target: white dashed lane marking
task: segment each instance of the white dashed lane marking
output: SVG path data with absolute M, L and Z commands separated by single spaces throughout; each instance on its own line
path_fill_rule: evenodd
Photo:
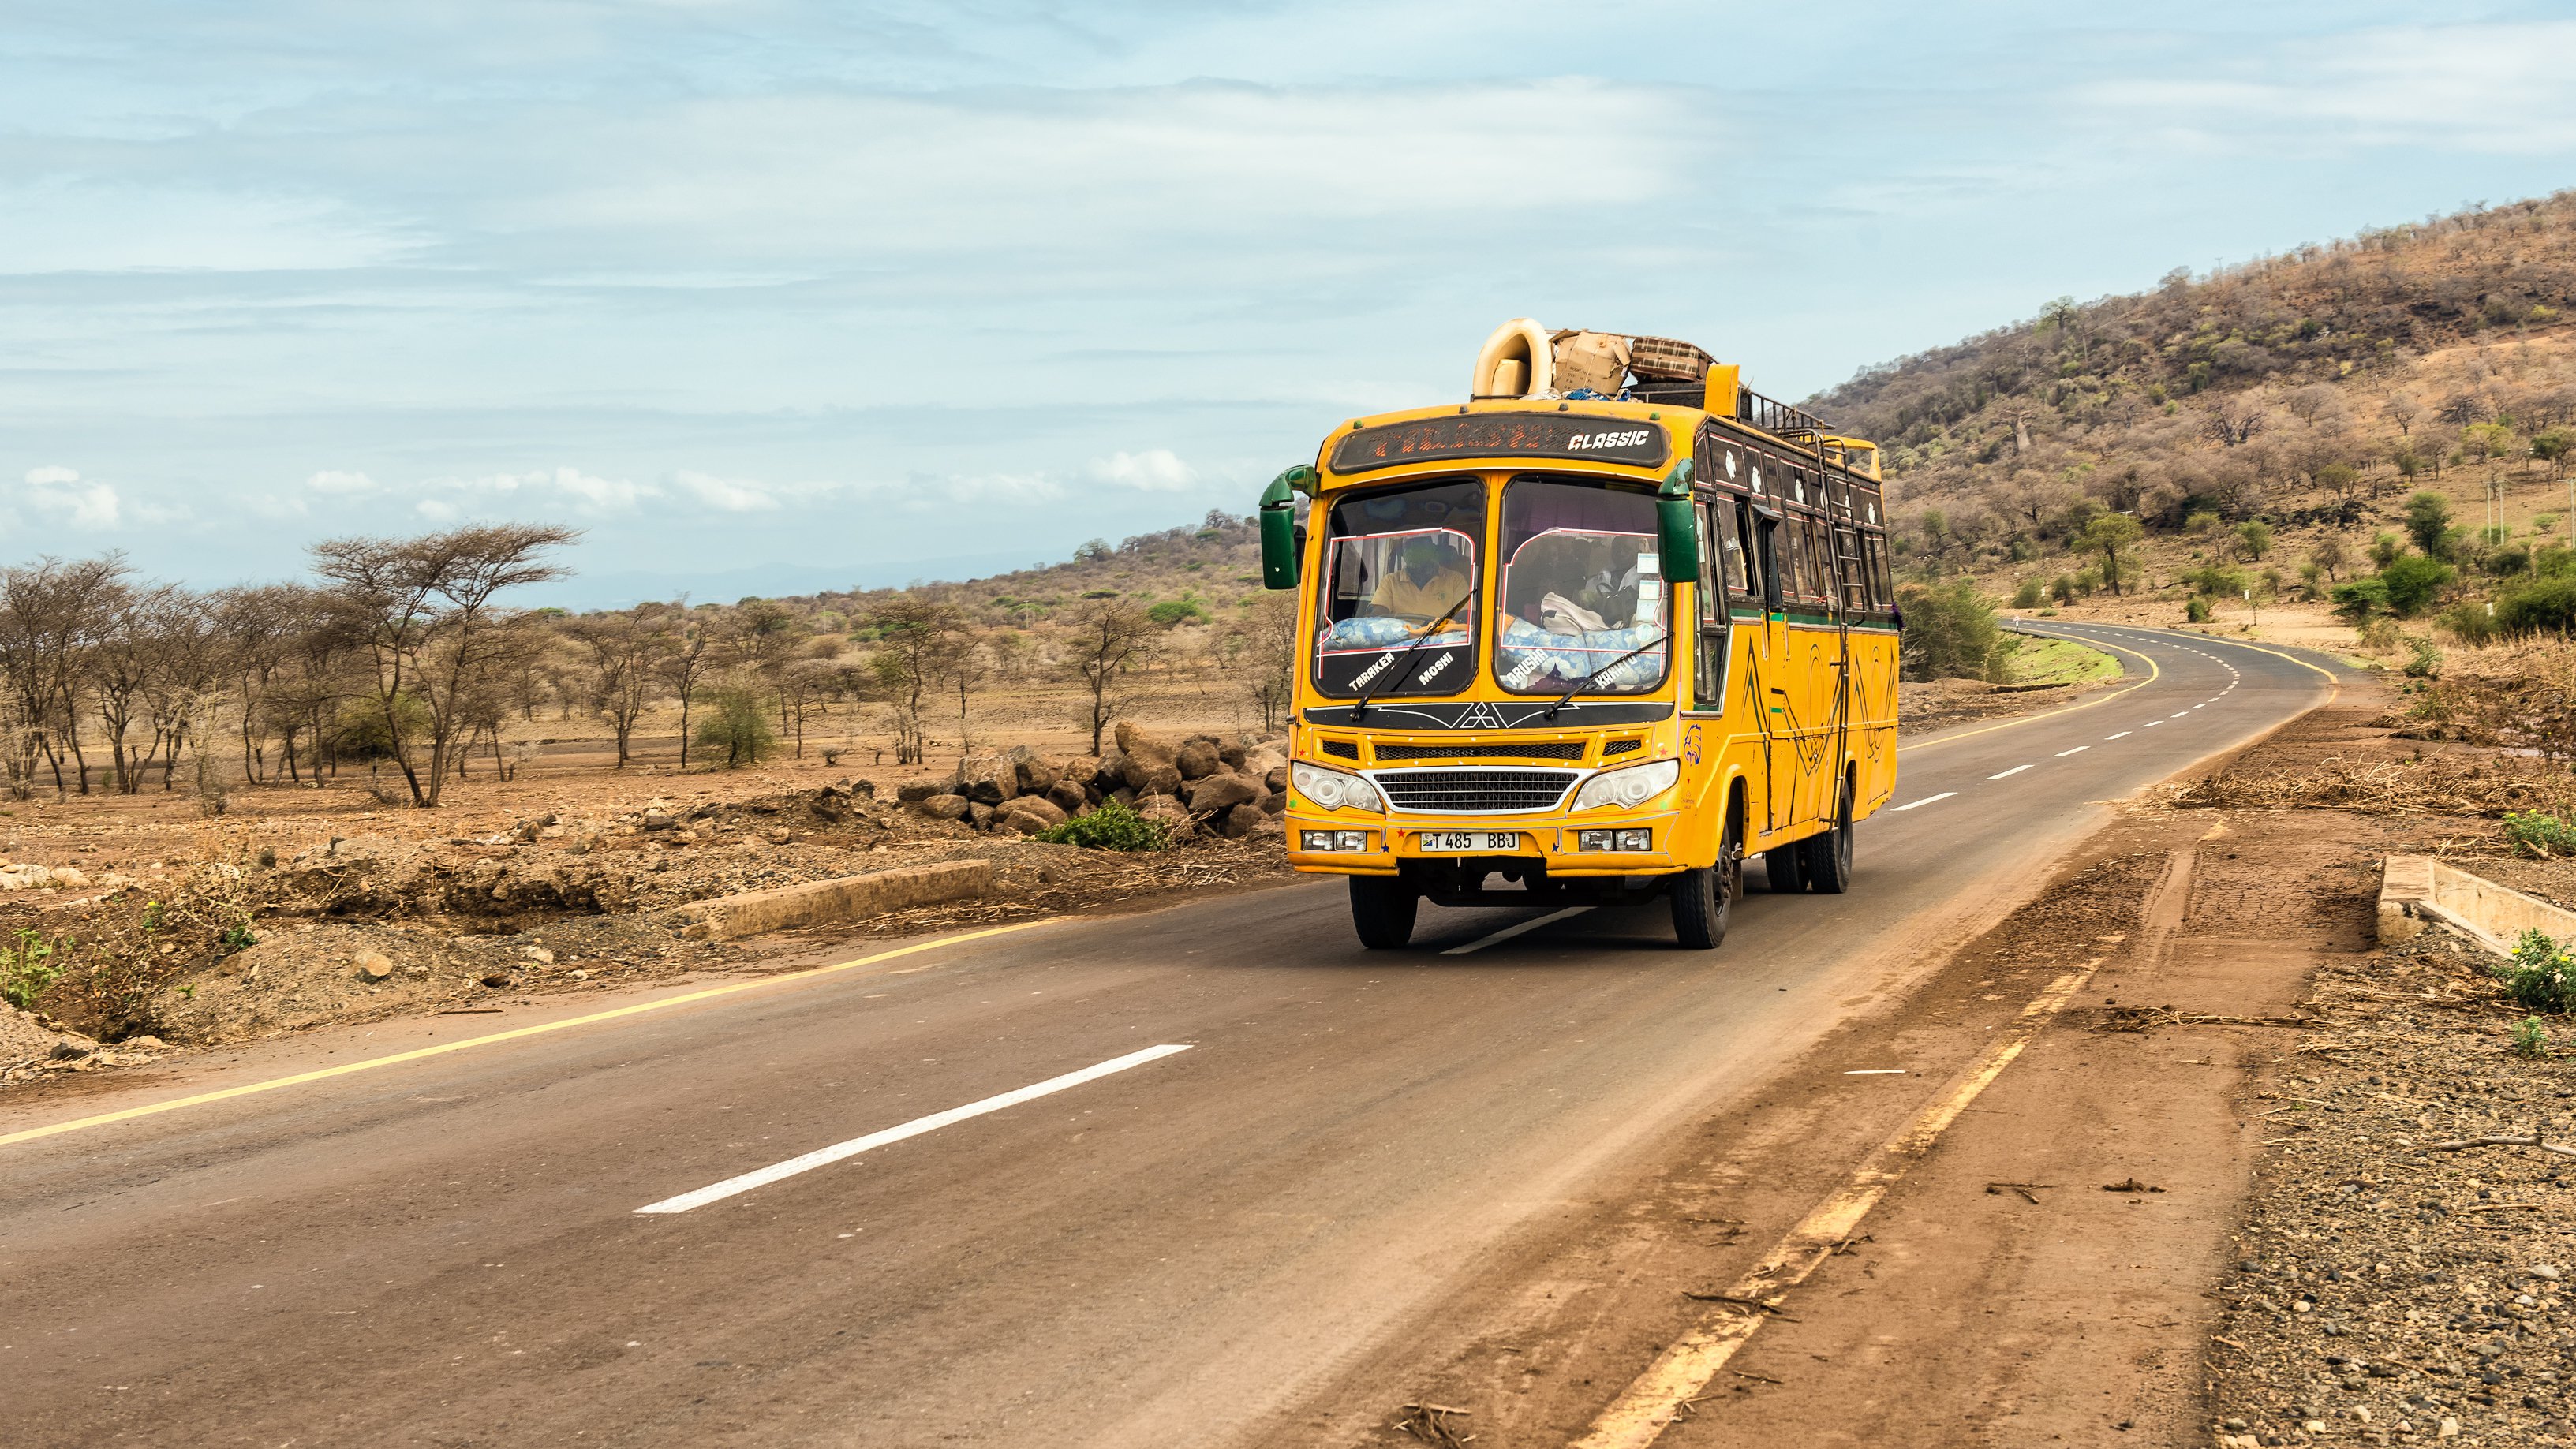
M 2106 740 L 2116 740 L 2125 737 L 2134 732 L 2125 730 L 2106 737 Z
M 1990 780 L 2000 780 L 2033 768 L 2032 764 L 2022 764 L 1987 777 Z
M 2072 747 L 2068 750 L 2057 752 L 2054 758 L 2064 758 L 2088 750 L 2090 745 Z
M 1893 808 L 1898 813 L 1954 797 L 1959 792 L 1949 791 L 1916 800 Z

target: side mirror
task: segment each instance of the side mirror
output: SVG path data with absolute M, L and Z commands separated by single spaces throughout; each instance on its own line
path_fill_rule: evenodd
M 1657 496 L 1660 567 L 1662 577 L 1669 583 L 1697 583 L 1700 578 L 1700 546 L 1696 509 L 1691 494 L 1692 463 L 1684 459 L 1667 475 Z
M 1295 589 L 1299 584 L 1300 541 L 1295 523 L 1295 492 L 1313 490 L 1316 475 L 1312 466 L 1300 464 L 1284 471 L 1267 487 L 1261 497 L 1258 513 L 1262 552 L 1264 586 L 1273 590 Z

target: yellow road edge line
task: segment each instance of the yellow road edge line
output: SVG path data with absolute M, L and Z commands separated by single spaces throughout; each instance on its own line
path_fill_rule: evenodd
M 2014 1031 L 1863 1161 L 1845 1183 L 1779 1240 L 1755 1270 L 1733 1283 L 1727 1295 L 1761 1307 L 1750 1311 L 1714 1310 L 1668 1348 L 1597 1417 L 1571 1449 L 1647 1449 L 1706 1387 L 1756 1331 L 1786 1292 L 1802 1283 L 1849 1240 L 1854 1229 L 1969 1105 L 2021 1054 L 2038 1033 L 2089 981 L 2105 955 L 2057 978 L 2019 1012 Z
M 344 1064 L 0 1135 L 0 1147 L 103 1125 L 254 1094 L 655 1011 L 746 991 L 802 982 L 896 958 L 1033 928 L 1061 918 L 1044 918 L 941 937 L 834 964 L 693 991 L 666 998 Z
M 1999 730 L 2042 721 L 2080 710 L 2099 706 L 2151 685 L 2161 677 L 2161 669 L 2153 658 L 2141 652 L 2103 641 L 2079 640 L 2072 642 L 2095 643 L 2142 660 L 2149 668 L 2149 676 L 2137 683 L 2079 704 L 2033 716 L 2025 716 L 1978 728 L 1898 747 L 1897 754 L 1937 746 Z

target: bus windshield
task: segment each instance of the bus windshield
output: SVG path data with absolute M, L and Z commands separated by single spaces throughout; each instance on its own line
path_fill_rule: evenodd
M 1667 673 L 1667 594 L 1661 574 L 1655 501 L 1650 494 L 1540 477 L 1513 479 L 1504 490 L 1498 551 L 1502 562 L 1496 621 L 1496 673 L 1503 688 L 1519 693 L 1563 693 L 1601 670 L 1586 692 L 1641 693 L 1659 686 Z
M 1485 528 L 1485 484 L 1470 478 L 1343 497 L 1329 511 L 1314 660 L 1316 687 L 1335 696 L 1455 694 L 1474 677 L 1480 546 Z M 1388 677 L 1401 660 L 1403 678 Z

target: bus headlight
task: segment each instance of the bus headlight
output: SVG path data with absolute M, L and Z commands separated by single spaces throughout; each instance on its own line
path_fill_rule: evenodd
M 1368 780 L 1296 761 L 1291 768 L 1291 781 L 1296 794 L 1324 809 L 1348 809 L 1375 812 L 1382 808 L 1377 789 Z
M 1605 807 L 1636 808 L 1674 786 L 1678 781 L 1679 761 L 1662 760 L 1596 774 L 1581 787 L 1571 808 L 1576 812 Z

